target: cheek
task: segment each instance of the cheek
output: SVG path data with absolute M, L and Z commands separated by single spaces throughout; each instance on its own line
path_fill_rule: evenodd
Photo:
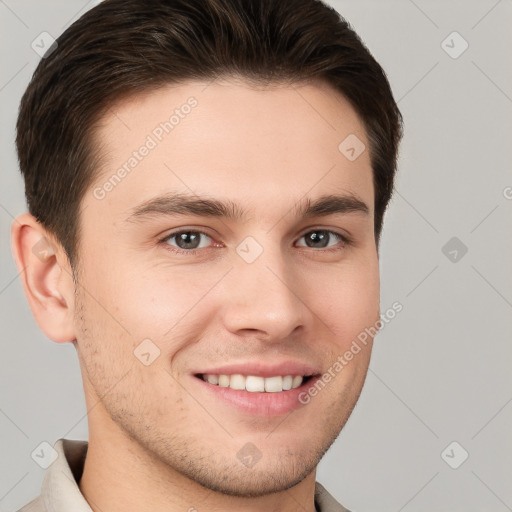
M 341 268 L 337 271 L 331 272 L 329 280 L 325 280 L 321 291 L 317 284 L 314 301 L 319 304 L 318 309 L 319 315 L 330 329 L 330 335 L 335 335 L 336 343 L 341 350 L 367 328 L 375 324 L 379 317 L 379 306 L 380 294 L 378 260 L 372 260 L 359 262 Z
M 105 396 L 130 374 L 134 361 L 126 355 L 127 333 L 110 315 L 104 304 L 93 294 L 98 292 L 91 283 L 87 283 L 91 286 L 91 290 L 80 287 L 77 297 L 75 315 L 75 324 L 77 337 L 78 353 L 83 376 L 86 395 L 94 390 L 93 403 L 97 402 L 99 397 Z
M 118 255 L 103 259 L 97 266 L 89 265 L 87 277 L 87 287 L 94 299 L 88 297 L 88 328 L 93 325 L 96 339 L 108 338 L 107 343 L 117 358 L 112 364 L 129 366 L 135 359 L 134 352 L 145 347 L 158 356 L 149 368 L 167 367 L 171 359 L 191 340 L 200 339 L 208 325 L 213 320 L 218 303 L 214 297 L 215 286 L 229 270 L 229 266 L 215 265 L 194 266 L 186 265 L 173 265 L 160 261 L 156 264 L 150 265 L 141 261 L 135 262 Z M 109 358 L 106 348 L 101 348 L 104 357 Z
M 100 316 L 106 317 L 107 322 L 119 324 L 135 337 L 143 337 L 160 336 L 187 314 L 215 282 L 217 273 L 210 268 L 208 273 L 198 267 L 193 268 L 183 265 L 171 265 L 162 258 L 147 254 L 142 258 L 126 250 L 117 250 L 110 248 L 108 253 L 101 251 L 102 257 L 94 261 L 88 261 L 84 281 L 85 286 L 91 295 L 102 307 L 98 312 Z

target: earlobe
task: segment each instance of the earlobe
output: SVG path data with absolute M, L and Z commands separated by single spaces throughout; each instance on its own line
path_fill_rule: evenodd
M 74 285 L 70 266 L 66 255 L 61 246 L 32 215 L 26 213 L 17 217 L 13 222 L 11 230 L 11 243 L 14 258 L 26 296 L 36 321 L 43 332 L 52 340 L 60 343 L 72 341 L 76 338 L 73 325 L 74 309 Z

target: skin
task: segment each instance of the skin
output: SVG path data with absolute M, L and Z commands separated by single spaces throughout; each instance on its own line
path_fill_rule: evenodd
M 62 247 L 30 214 L 22 214 L 12 225 L 13 252 L 33 314 L 44 333 L 57 343 L 74 342 L 79 358 L 88 412 L 89 448 L 79 487 L 94 511 L 181 511 L 185 510 L 296 511 L 298 507 L 313 512 L 316 465 L 342 429 L 359 397 L 369 365 L 372 340 L 307 404 L 286 415 L 270 417 L 249 415 L 219 400 L 205 399 L 190 372 L 230 362 L 300 360 L 327 371 L 360 333 L 379 319 L 379 272 L 373 220 L 374 191 L 368 149 L 351 162 L 337 149 L 340 142 L 353 133 L 369 148 L 364 126 L 348 102 L 324 82 L 255 88 L 240 80 L 231 79 L 212 83 L 189 82 L 144 93 L 115 104 L 103 118 L 95 136 L 105 156 L 98 177 L 83 198 L 77 287 Z M 245 221 L 190 215 L 154 216 L 135 223 L 126 220 L 135 206 L 163 192 L 196 194 L 238 203 L 248 211 Z M 92 194 L 138 149 L 156 126 L 193 95 L 199 104 L 118 184 L 101 201 Z M 369 214 L 354 212 L 307 219 L 296 217 L 294 208 L 302 201 L 334 193 L 354 196 L 368 205 Z M 159 241 L 178 227 L 206 231 L 197 254 L 176 254 L 177 238 Z M 333 235 L 327 248 L 307 245 L 308 232 L 326 229 L 351 236 L 352 243 L 344 244 Z M 148 337 L 160 349 L 160 355 L 147 367 L 133 355 L 138 345 Z M 237 254 L 236 247 L 251 235 L 264 250 L 251 265 Z M 249 441 L 263 454 L 251 469 L 241 463 L 236 453 Z M 45 236 L 54 253 L 38 258 L 31 250 Z

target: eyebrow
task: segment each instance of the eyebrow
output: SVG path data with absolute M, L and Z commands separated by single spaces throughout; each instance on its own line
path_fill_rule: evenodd
M 145 201 L 132 209 L 126 221 L 131 222 L 140 222 L 152 217 L 180 215 L 194 215 L 206 217 L 224 218 L 233 221 L 245 220 L 247 216 L 246 210 L 238 204 L 230 200 L 224 201 L 216 199 L 185 194 L 165 194 Z M 342 214 L 357 213 L 369 215 L 370 209 L 362 200 L 351 194 L 343 195 L 331 195 L 322 196 L 313 201 L 309 198 L 295 204 L 293 208 L 297 217 L 307 218 L 328 216 L 335 214 Z

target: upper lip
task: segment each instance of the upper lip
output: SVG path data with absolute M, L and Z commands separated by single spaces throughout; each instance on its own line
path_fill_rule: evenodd
M 310 364 L 294 361 L 284 361 L 280 363 L 267 364 L 259 362 L 234 363 L 221 366 L 211 367 L 207 369 L 200 370 L 192 372 L 195 374 L 204 374 L 227 375 L 239 374 L 247 376 L 258 376 L 262 377 L 283 376 L 289 375 L 296 376 L 307 376 L 319 374 L 320 370 Z

